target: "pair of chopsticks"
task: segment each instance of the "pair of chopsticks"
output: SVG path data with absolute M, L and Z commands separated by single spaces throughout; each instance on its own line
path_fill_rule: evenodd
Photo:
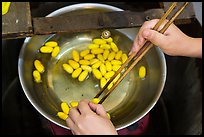
M 94 98 L 98 98 L 104 91 L 107 91 L 103 98 L 100 100 L 99 104 L 102 104 L 104 101 L 112 92 L 116 87 L 123 79 L 132 69 L 142 58 L 149 50 L 149 49 L 153 47 L 153 44 L 149 41 L 145 40 L 145 41 L 142 47 L 137 53 L 135 52 L 132 53 L 126 61 L 116 72 L 110 79 L 106 84 L 98 93 Z M 181 7 L 171 18 L 164 26 L 159 32 L 163 34 L 167 29 L 173 22 L 176 18 L 184 9 L 187 6 L 188 2 L 185 2 Z M 163 22 L 169 15 L 177 5 L 177 2 L 173 2 L 172 4 L 166 12 L 154 27 L 153 30 L 157 30 L 159 27 Z M 115 83 L 110 89 L 111 90 L 107 90 L 108 86 L 114 79 L 127 65 L 132 59 L 136 59 L 133 62 L 127 69 L 123 74 Z

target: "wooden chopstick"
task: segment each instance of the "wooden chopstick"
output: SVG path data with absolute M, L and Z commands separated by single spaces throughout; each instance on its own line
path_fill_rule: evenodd
M 112 92 L 123 79 L 132 69 L 142 58 L 149 50 L 154 45 L 151 42 L 147 41 L 145 41 L 144 45 L 142 47 L 137 53 L 135 52 L 133 52 L 127 60 L 120 68 L 111 78 L 107 83 L 95 97 L 96 98 L 98 98 L 104 91 L 112 81 L 124 68 L 134 57 L 135 59 L 134 61 L 124 73 L 115 83 L 105 95 L 100 101 L 99 104 L 103 103 L 103 102 Z M 189 3 L 187 2 L 186 1 L 183 5 L 172 17 L 159 32 L 163 34 L 167 29 L 173 22 L 176 18 L 183 10 L 187 5 Z M 154 27 L 154 28 L 152 29 L 157 30 L 162 23 L 171 12 L 177 4 L 178 3 L 174 2 L 164 15 Z
M 108 86 L 113 80 L 126 66 L 131 60 L 135 57 L 136 53 L 134 53 L 129 56 L 129 57 L 123 64 L 110 79 L 106 84 L 94 98 L 98 98 Z M 171 12 L 177 5 L 177 2 L 174 2 L 162 17 L 157 23 L 154 27 L 153 30 L 157 30 L 161 24 L 167 17 Z M 147 42 L 146 40 L 145 43 Z

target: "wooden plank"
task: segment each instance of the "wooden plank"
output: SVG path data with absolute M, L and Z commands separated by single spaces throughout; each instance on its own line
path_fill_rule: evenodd
M 94 13 L 89 14 L 77 15 L 69 15 L 65 17 L 63 16 L 50 17 L 44 18 L 45 17 L 39 18 L 34 18 L 33 20 L 34 34 L 38 35 L 43 34 L 48 34 L 62 32 L 78 32 L 91 30 L 96 29 L 94 30 L 101 29 L 112 29 L 129 28 L 141 26 L 146 20 L 146 12 L 141 12 L 121 11 L 116 11 L 112 12 Z M 163 14 L 163 10 L 161 9 L 156 9 L 153 11 L 157 12 L 156 16 L 154 16 L 148 15 L 154 18 L 158 18 L 162 16 Z
M 140 27 L 146 20 L 150 20 L 156 18 L 161 18 L 164 13 L 169 7 L 173 2 L 165 2 L 159 4 L 164 8 L 155 9 L 151 9 L 144 11 L 137 12 L 129 11 L 122 11 L 104 12 L 94 13 L 75 15 L 70 14 L 61 16 L 49 17 L 33 18 L 31 22 L 30 6 L 28 2 L 12 2 L 9 12 L 5 15 L 2 16 L 2 38 L 21 38 L 29 36 L 51 34 L 63 32 L 79 32 L 97 29 L 116 29 L 125 28 Z M 184 24 L 191 23 L 191 19 L 196 17 L 195 16 L 194 10 L 191 2 L 187 7 L 175 21 L 176 25 L 180 24 Z M 181 5 L 183 2 L 178 3 Z
M 32 34 L 32 24 L 31 20 L 30 7 L 29 2 L 11 2 L 11 4 L 8 13 L 2 16 L 2 37 L 4 38 L 12 36 L 13 37 L 24 37 L 30 34 Z

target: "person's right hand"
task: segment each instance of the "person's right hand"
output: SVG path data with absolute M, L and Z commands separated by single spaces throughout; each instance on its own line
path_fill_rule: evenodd
M 113 124 L 109 119 L 105 110 L 101 104 L 95 104 L 91 102 L 86 99 L 84 99 L 80 101 L 78 106 L 70 109 L 69 113 L 69 117 L 66 120 L 66 122 L 68 126 L 71 130 L 74 135 L 117 135 L 117 132 Z
M 160 19 L 152 19 L 154 20 L 146 21 L 140 29 L 134 41 L 133 47 L 132 48 L 130 54 L 133 52 L 138 52 L 144 43 L 145 40 L 149 40 L 150 41 L 155 45 L 159 47 L 165 53 L 172 56 L 179 56 L 198 57 L 202 57 L 202 39 L 200 38 L 193 38 L 188 36 L 181 31 L 178 27 L 173 24 L 171 24 L 164 34 L 162 34 L 152 29 L 159 20 Z M 158 30 L 162 30 L 160 29 L 163 28 L 164 24 L 164 22 L 159 28 Z

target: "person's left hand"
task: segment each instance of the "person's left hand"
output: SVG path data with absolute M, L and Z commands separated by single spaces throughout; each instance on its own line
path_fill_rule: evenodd
M 117 132 L 114 126 L 110 120 L 109 119 L 106 112 L 101 104 L 95 104 L 85 99 L 81 101 L 80 101 L 78 106 L 73 108 L 69 111 L 69 116 L 66 120 L 66 122 L 68 126 L 71 130 L 73 134 L 78 135 L 91 135 L 102 134 L 100 135 L 106 134 L 113 135 L 117 135 Z

